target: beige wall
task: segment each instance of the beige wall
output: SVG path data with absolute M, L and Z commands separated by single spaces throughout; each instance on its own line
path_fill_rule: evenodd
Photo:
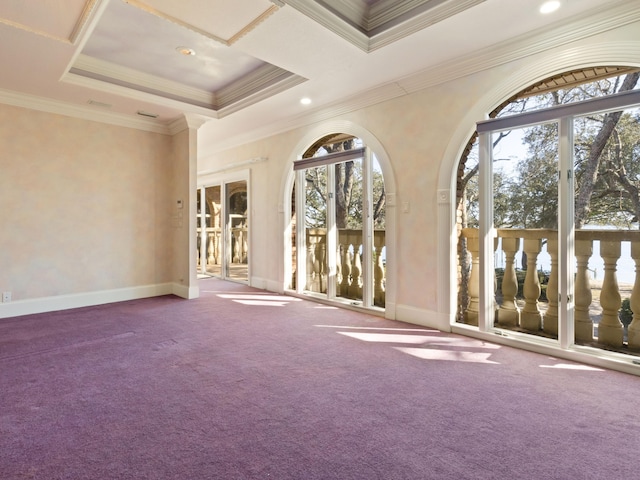
M 14 302 L 38 298 L 153 285 L 172 281 L 172 259 L 167 253 L 170 246 L 170 199 L 166 193 L 172 188 L 172 137 L 4 105 L 0 105 L 0 203 L 4 208 L 0 230 L 0 291 L 11 291 Z

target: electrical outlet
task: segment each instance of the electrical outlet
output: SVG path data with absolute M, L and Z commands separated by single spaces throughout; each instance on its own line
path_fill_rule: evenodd
M 7 303 L 11 302 L 11 292 L 3 292 L 2 295 L 2 301 L 3 303 Z

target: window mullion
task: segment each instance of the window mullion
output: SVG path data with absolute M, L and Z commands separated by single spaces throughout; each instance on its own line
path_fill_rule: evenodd
M 575 269 L 574 236 L 574 173 L 573 169 L 574 135 L 573 117 L 565 117 L 560 119 L 559 126 L 559 150 L 560 174 L 558 208 L 558 237 L 558 258 L 559 298 L 558 339 L 561 348 L 568 348 L 575 343 L 574 312 L 574 275 Z
M 479 311 L 478 326 L 480 331 L 488 331 L 493 328 L 495 307 L 494 292 L 495 271 L 494 266 L 494 244 L 495 230 L 493 224 L 493 156 L 491 136 L 491 132 L 484 132 L 479 134 L 479 247 Z
M 326 220 L 327 234 L 326 238 L 327 298 L 333 300 L 336 296 L 336 283 L 337 241 L 338 233 L 336 225 L 336 213 L 335 184 L 336 178 L 335 171 L 336 167 L 334 163 L 325 167 L 327 170 L 327 203 Z
M 372 212 L 373 196 L 373 183 L 371 149 L 365 148 L 363 159 L 363 186 L 362 190 L 363 200 L 362 204 L 363 229 L 362 236 L 363 260 L 362 264 L 363 270 L 363 305 L 369 307 L 373 305 L 373 290 L 374 286 L 373 271 L 373 216 Z
M 305 196 L 306 192 L 306 182 L 305 178 L 306 170 L 297 170 L 295 174 L 296 234 L 296 278 L 295 291 L 298 293 L 303 293 L 306 287 L 307 271 L 306 219 L 305 217 L 306 207 L 306 200 Z

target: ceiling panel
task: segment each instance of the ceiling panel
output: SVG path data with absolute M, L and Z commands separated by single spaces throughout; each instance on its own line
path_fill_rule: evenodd
M 64 7 L 61 7 L 61 0 L 1 0 L 0 5 L 0 22 L 60 41 L 69 42 L 74 41 L 74 36 L 81 27 L 86 15 L 95 3 L 95 0 L 64 0 Z
M 177 18 L 201 30 L 212 34 L 227 41 L 243 30 L 248 25 L 274 7 L 273 3 L 268 0 L 200 0 L 181 1 L 171 0 L 127 0 L 131 3 L 136 3 L 156 10 L 172 17 Z

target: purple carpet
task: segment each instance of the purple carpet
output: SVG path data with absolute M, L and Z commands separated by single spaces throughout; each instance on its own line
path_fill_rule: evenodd
M 211 278 L 200 282 L 202 297 L 189 302 L 172 296 L 0 320 L 0 478 L 7 479 L 225 479 L 367 479 L 636 479 L 640 462 L 640 378 L 623 373 L 600 370 L 545 356 L 274 294 Z

